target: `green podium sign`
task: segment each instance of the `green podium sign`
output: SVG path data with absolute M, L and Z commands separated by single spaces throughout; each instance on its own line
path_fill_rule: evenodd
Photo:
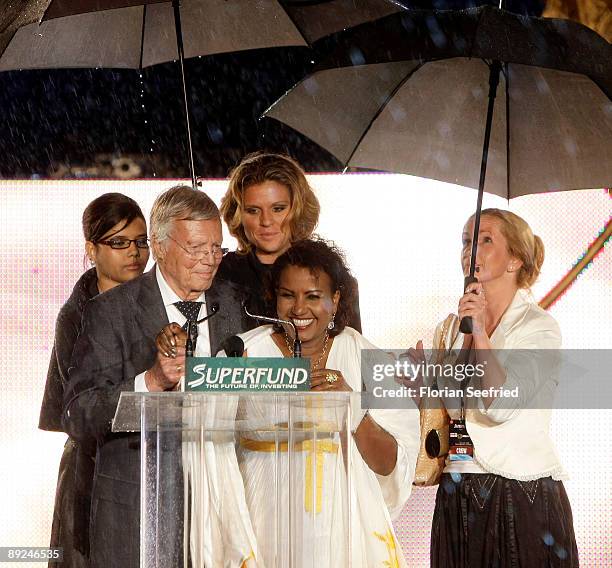
M 187 370 L 185 388 L 185 392 L 202 391 L 239 391 L 243 390 L 252 391 L 310 391 L 310 360 L 303 358 L 270 358 L 248 357 L 227 358 L 223 357 L 189 357 L 187 361 Z

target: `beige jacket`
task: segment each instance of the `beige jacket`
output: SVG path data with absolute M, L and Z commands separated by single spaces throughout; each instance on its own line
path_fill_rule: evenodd
M 555 319 L 535 303 L 528 292 L 519 289 L 491 338 L 494 349 L 504 350 L 496 353 L 507 374 L 504 388 L 511 389 L 519 385 L 519 399 L 496 399 L 487 410 L 480 399 L 467 404 L 466 413 L 466 425 L 474 444 L 474 459 L 487 471 L 509 478 L 524 481 L 551 476 L 555 480 L 567 478 L 549 433 L 554 393 L 558 382 L 561 340 L 560 329 Z M 444 340 L 445 348 L 459 351 L 463 342 L 463 334 L 459 333 L 454 339 L 451 328 Z M 438 379 L 438 387 L 458 388 L 454 378 Z M 437 326 L 433 345 L 440 345 L 442 323 Z M 459 410 L 449 410 L 450 417 L 458 417 Z

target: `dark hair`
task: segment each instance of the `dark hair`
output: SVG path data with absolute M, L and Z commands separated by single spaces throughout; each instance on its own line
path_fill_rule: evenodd
M 139 206 L 136 201 L 129 197 L 120 193 L 106 193 L 95 199 L 88 204 L 83 213 L 82 220 L 83 233 L 86 241 L 95 243 L 101 239 L 112 227 L 125 220 L 125 225 L 120 230 L 131 223 L 134 219 L 139 218 L 146 220 Z
M 276 305 L 276 297 L 281 275 L 285 268 L 292 266 L 308 268 L 312 274 L 325 273 L 331 279 L 332 293 L 339 290 L 340 298 L 335 318 L 335 326 L 329 333 L 332 337 L 339 334 L 350 322 L 355 320 L 354 308 L 357 291 L 357 284 L 348 267 L 343 253 L 332 243 L 319 238 L 297 241 L 284 253 L 276 259 L 271 269 L 267 293 L 271 307 Z

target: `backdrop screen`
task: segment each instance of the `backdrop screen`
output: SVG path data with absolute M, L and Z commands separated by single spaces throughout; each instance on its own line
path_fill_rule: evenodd
M 83 210 L 90 201 L 105 192 L 119 191 L 136 199 L 147 216 L 156 195 L 177 181 L 0 181 L 0 351 L 2 388 L 0 398 L 0 481 L 3 487 L 0 511 L 0 546 L 48 546 L 58 467 L 65 435 L 37 430 L 38 418 L 53 339 L 55 317 L 84 268 L 84 246 L 80 223 Z M 322 205 L 318 234 L 335 241 L 345 252 L 359 284 L 363 334 L 382 348 L 407 348 L 420 339 L 430 346 L 435 324 L 455 309 L 464 284 L 459 262 L 462 226 L 475 207 L 476 191 L 410 176 L 378 174 L 314 175 L 309 178 Z M 553 412 L 553 436 L 570 478 L 566 485 L 572 506 L 581 562 L 585 566 L 612 566 L 612 453 L 609 449 L 611 410 L 566 410 Z M 540 277 L 532 292 L 539 300 L 572 268 L 610 220 L 612 200 L 606 190 L 596 189 L 525 197 L 509 202 L 486 194 L 484 205 L 512 210 L 525 218 L 546 245 L 546 260 Z M 564 348 L 612 348 L 612 264 L 608 245 L 549 310 L 562 326 Z M 410 566 L 428 566 L 429 533 L 435 489 L 415 489 L 395 528 Z M 228 183 L 224 180 L 205 180 L 203 188 L 219 203 Z M 235 243 L 226 231 L 224 244 L 235 249 Z

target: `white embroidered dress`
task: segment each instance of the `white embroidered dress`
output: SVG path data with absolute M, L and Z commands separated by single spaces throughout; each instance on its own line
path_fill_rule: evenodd
M 278 440 L 278 433 L 246 432 L 240 444 L 239 461 L 252 528 L 256 541 L 255 562 L 247 565 L 283 568 L 288 566 L 326 568 L 351 567 L 355 568 L 402 567 L 406 564 L 396 539 L 391 520 L 400 513 L 410 494 L 420 440 L 418 409 L 411 410 L 370 410 L 371 418 L 394 437 L 399 445 L 395 470 L 388 476 L 379 476 L 368 467 L 351 436 L 350 462 L 352 527 L 344 526 L 345 511 L 341 510 L 343 492 L 347 491 L 345 465 L 341 436 L 336 434 L 317 443 L 317 452 L 305 440 L 302 451 L 295 452 L 291 468 L 287 467 L 288 452 L 275 453 L 266 448 Z M 325 368 L 341 371 L 346 381 L 354 391 L 361 391 L 361 350 L 376 348 L 352 328 L 347 328 L 333 339 Z M 249 357 L 281 357 L 282 353 L 271 337 L 273 326 L 263 326 L 241 335 Z M 265 407 L 258 408 L 258 399 L 251 397 L 241 411 L 259 421 L 267 413 Z M 290 535 L 287 525 L 271 526 L 273 518 L 288 518 L 290 501 L 295 505 L 293 523 L 298 533 Z M 352 407 L 354 431 L 365 414 L 357 404 Z M 305 478 L 314 468 L 312 460 L 316 460 L 319 468 L 313 488 Z M 285 473 L 290 470 L 291 474 L 278 485 L 272 482 L 279 470 Z M 290 486 L 307 489 L 299 492 L 290 492 Z M 281 423 L 288 416 L 280 416 Z

